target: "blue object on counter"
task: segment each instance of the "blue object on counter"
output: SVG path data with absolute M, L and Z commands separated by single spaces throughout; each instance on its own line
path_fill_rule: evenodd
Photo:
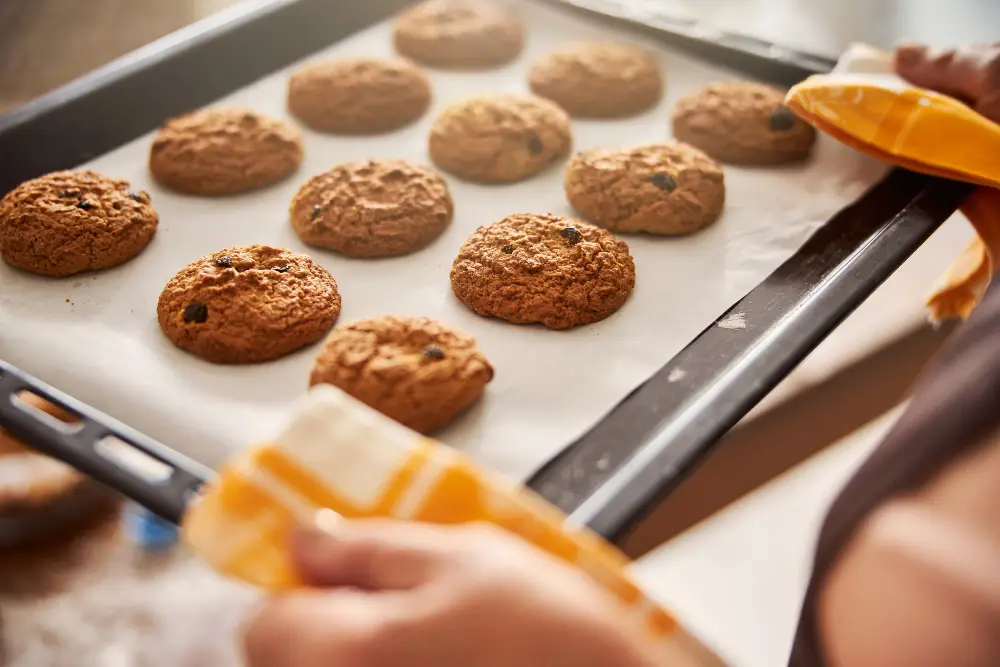
M 169 549 L 179 541 L 179 530 L 176 525 L 150 512 L 139 505 L 130 504 L 126 508 L 124 517 L 126 533 L 133 542 L 146 549 L 157 550 Z

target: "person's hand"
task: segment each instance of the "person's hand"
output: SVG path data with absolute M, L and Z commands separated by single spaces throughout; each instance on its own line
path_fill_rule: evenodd
M 292 592 L 269 601 L 249 626 L 244 640 L 248 667 L 528 667 L 654 667 L 657 663 L 647 639 L 627 619 L 614 600 L 585 576 L 497 528 L 480 525 L 447 527 L 379 520 L 341 521 L 334 536 L 311 532 L 297 536 L 293 547 L 299 569 L 314 589 Z
M 894 65 L 898 74 L 915 85 L 942 93 L 965 101 L 981 114 L 1000 123 L 1000 42 L 989 45 L 977 45 L 947 50 L 936 50 L 922 45 L 910 45 L 899 47 L 894 54 Z

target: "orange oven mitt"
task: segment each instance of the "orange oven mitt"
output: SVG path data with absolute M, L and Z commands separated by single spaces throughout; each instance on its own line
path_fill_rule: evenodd
M 918 172 L 980 185 L 960 209 L 976 230 L 977 236 L 944 274 L 926 301 L 932 321 L 968 317 L 982 298 L 1000 259 L 1000 126 L 953 98 L 913 86 L 893 74 L 835 73 L 813 76 L 792 88 L 787 95 L 786 104 L 797 114 L 820 130 L 859 151 L 883 161 Z M 880 54 L 888 66 L 890 56 Z

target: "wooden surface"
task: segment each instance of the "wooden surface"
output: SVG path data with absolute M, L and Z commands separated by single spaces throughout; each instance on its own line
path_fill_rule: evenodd
M 26 102 L 124 54 L 238 1 L 232 0 L 3 0 L 0 4 L 0 112 Z

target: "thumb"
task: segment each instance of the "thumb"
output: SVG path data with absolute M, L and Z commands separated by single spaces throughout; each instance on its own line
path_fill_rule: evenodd
M 362 520 L 340 520 L 334 523 L 326 521 L 297 531 L 292 540 L 293 559 L 300 572 L 310 585 L 326 587 L 350 587 L 372 591 L 413 589 L 426 583 L 437 573 L 441 572 L 452 554 L 445 546 L 451 542 L 447 529 L 435 526 L 383 519 L 366 519 Z
M 974 45 L 957 49 L 939 50 L 920 45 L 908 45 L 899 47 L 894 54 L 894 67 L 898 74 L 915 85 L 933 90 L 966 101 L 982 114 L 1000 123 L 1000 43 L 989 45 Z

